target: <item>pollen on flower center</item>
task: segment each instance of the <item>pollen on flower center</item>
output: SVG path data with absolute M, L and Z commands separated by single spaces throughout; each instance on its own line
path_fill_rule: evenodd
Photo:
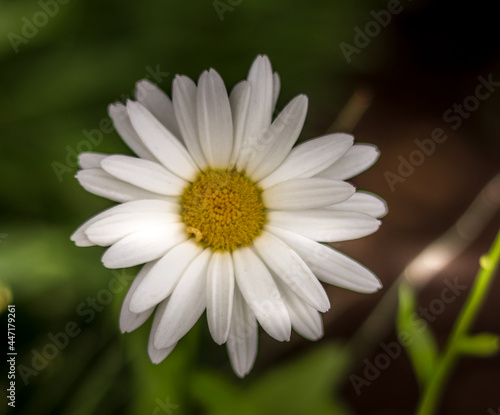
M 181 199 L 181 216 L 186 226 L 186 230 L 198 243 L 215 251 L 232 251 L 238 247 L 250 245 L 255 237 L 259 235 L 266 220 L 266 213 L 261 198 L 262 190 L 258 187 L 243 174 L 234 170 L 208 170 L 200 173 L 197 178 L 184 192 Z

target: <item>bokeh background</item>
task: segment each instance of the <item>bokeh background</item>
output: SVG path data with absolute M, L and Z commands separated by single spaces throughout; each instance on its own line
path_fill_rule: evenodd
M 343 348 L 409 262 L 432 241 L 453 225 L 488 181 L 500 171 L 500 51 L 498 18 L 490 1 L 456 2 L 448 0 L 335 1 L 263 0 L 144 0 L 140 2 L 125 0 L 0 0 L 0 297 L 3 333 L 6 329 L 6 304 L 16 304 L 16 414 L 278 414 L 413 414 L 419 395 L 419 387 L 404 351 L 357 391 L 352 381 L 354 375 L 364 379 L 366 366 L 384 352 L 383 345 L 395 341 L 394 312 L 370 349 L 358 354 Z M 152 365 L 147 357 L 148 324 L 131 334 L 119 334 L 118 316 L 121 303 L 136 269 L 113 272 L 100 263 L 103 248 L 75 248 L 68 236 L 87 218 L 110 206 L 111 202 L 85 192 L 74 179 L 78 152 L 131 153 L 107 122 L 107 104 L 133 97 L 135 82 L 146 77 L 170 94 L 174 74 L 181 73 L 196 79 L 202 71 L 213 66 L 223 77 L 228 89 L 245 77 L 256 54 L 267 54 L 283 82 L 277 109 L 301 92 L 309 96 L 309 111 L 301 141 L 330 131 L 353 130 L 356 141 L 377 144 L 382 154 L 376 166 L 352 180 L 355 185 L 384 197 L 390 209 L 379 232 L 367 238 L 334 245 L 372 269 L 384 283 L 383 291 L 369 296 L 328 287 L 332 308 L 325 316 L 325 339 L 312 343 L 295 334 L 289 344 L 277 343 L 262 332 L 256 365 L 250 375 L 242 381 L 232 373 L 224 348 L 212 343 L 204 317 L 161 365 Z M 500 358 L 461 359 L 444 393 L 440 414 L 494 414 L 500 405 Z M 446 279 L 468 287 L 428 323 L 442 348 L 475 276 L 480 255 L 487 251 L 500 224 L 497 213 L 463 252 L 422 287 L 417 303 L 424 308 L 441 295 Z M 403 159 L 408 160 L 418 141 L 429 139 L 435 128 L 441 128 L 449 137 L 404 178 L 398 171 Z M 500 333 L 500 281 L 496 279 L 473 330 Z M 488 97 L 468 101 L 470 107 L 452 121 L 443 115 L 474 95 L 480 78 L 492 80 Z M 2 391 L 7 386 L 7 367 L 0 376 Z M 493 212 L 500 197 L 489 195 Z M 388 172 L 401 178 L 390 183 Z M 2 397 L 1 414 L 8 409 Z

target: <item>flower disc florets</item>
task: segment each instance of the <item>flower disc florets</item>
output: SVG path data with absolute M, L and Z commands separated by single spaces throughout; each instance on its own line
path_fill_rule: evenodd
M 266 220 L 266 213 L 261 198 L 262 190 L 251 181 L 242 173 L 232 170 L 208 170 L 200 173 L 197 178 L 184 192 L 181 199 L 182 210 L 181 215 L 186 227 L 187 232 L 193 235 L 196 241 L 204 247 L 209 247 L 214 251 L 232 251 L 241 246 L 249 246 L 255 237 L 259 235 Z

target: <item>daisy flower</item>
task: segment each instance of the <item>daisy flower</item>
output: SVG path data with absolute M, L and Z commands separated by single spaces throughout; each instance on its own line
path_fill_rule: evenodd
M 79 158 L 81 169 L 76 176 L 81 185 L 90 192 L 120 203 L 87 221 L 70 238 L 79 246 L 110 246 L 101 258 L 106 268 L 123 268 L 144 264 L 128 291 L 121 310 L 120 325 L 122 332 L 131 332 L 140 326 L 154 313 L 148 348 L 151 360 L 157 364 L 166 357 L 206 310 L 209 329 L 215 343 L 226 344 L 233 370 L 241 377 L 249 372 L 256 358 L 258 324 L 277 341 L 289 341 L 292 328 L 304 337 L 314 340 L 323 335 L 321 314 L 330 308 L 329 300 L 320 281 L 361 292 L 374 292 L 381 287 L 379 280 L 363 266 L 321 242 L 337 242 L 366 236 L 376 231 L 386 210 L 385 202 L 370 194 L 356 191 L 352 185 L 344 181 L 365 170 L 377 160 L 378 152 L 374 146 L 353 144 L 353 136 L 346 134 L 328 134 L 293 147 L 301 131 L 306 116 L 308 101 L 305 95 L 295 97 L 273 121 L 272 117 L 281 83 L 266 56 L 258 56 L 252 65 L 247 78 L 236 85 L 229 96 L 220 75 L 213 69 L 203 72 L 196 84 L 186 76 L 175 76 L 171 99 L 146 79 L 137 83 L 136 100 L 110 105 L 109 113 L 118 132 L 137 157 L 84 153 Z

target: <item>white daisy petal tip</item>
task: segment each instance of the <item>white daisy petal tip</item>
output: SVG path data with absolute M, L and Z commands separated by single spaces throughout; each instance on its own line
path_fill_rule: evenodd
M 278 73 L 276 72 L 274 72 L 273 77 L 273 102 L 272 106 L 273 108 L 275 107 L 279 96 L 281 84 L 280 78 Z
M 138 81 L 136 84 L 136 89 L 135 94 L 136 98 L 145 92 L 152 90 L 157 87 L 153 84 L 153 83 L 146 79 L 145 79 Z
M 359 174 L 371 168 L 375 164 L 376 164 L 380 157 L 381 153 L 378 147 L 374 144 L 360 142 L 356 142 L 356 146 L 363 150 L 364 153 L 363 156 L 366 160 L 366 166 L 364 166 L 363 170 L 359 172 Z
M 366 193 L 372 196 L 372 197 L 378 201 L 378 209 L 375 213 L 375 217 L 379 218 L 383 218 L 384 217 L 388 214 L 389 210 L 388 204 L 387 204 L 386 200 L 382 198 L 377 195 L 370 193 Z
M 149 317 L 153 313 L 154 309 L 153 308 L 146 311 L 138 314 L 127 312 L 122 312 L 120 316 L 119 325 L 120 330 L 123 334 L 127 333 L 131 333 L 141 326 Z
M 306 178 L 310 178 L 315 176 L 322 177 L 322 172 L 326 170 L 337 162 L 352 147 L 353 139 L 352 135 L 339 133 L 328 134 L 302 143 L 292 149 L 288 155 L 283 161 L 279 167 L 258 183 L 264 190 L 278 183 L 291 179 Z
M 296 294 L 294 294 L 287 286 L 282 286 L 282 287 L 289 311 L 293 329 L 300 335 L 309 340 L 315 341 L 323 336 L 323 324 L 321 314 L 315 309 L 301 301 Z
M 78 162 L 79 166 L 83 169 L 98 168 L 100 168 L 100 164 L 103 159 L 109 156 L 110 155 L 105 154 L 90 152 L 86 152 L 84 153 L 80 153 L 78 157 Z
M 269 335 L 279 341 L 289 341 L 291 333 L 291 321 L 285 303 L 273 278 L 270 271 L 259 256 L 250 247 L 244 247 L 236 250 L 232 253 L 234 264 L 235 278 L 238 288 L 257 320 Z
M 125 105 L 127 109 L 128 110 L 132 109 L 133 110 L 138 109 L 143 106 L 138 102 L 130 98 L 127 98 L 126 102 L 125 100 Z
M 171 346 L 163 349 L 156 349 L 153 345 L 148 347 L 148 352 L 150 359 L 152 363 L 157 365 L 167 358 L 174 349 L 176 345 L 177 344 L 175 344 Z
M 250 368 L 247 370 L 242 370 L 238 368 L 233 367 L 233 369 L 236 375 L 241 379 L 245 378 L 250 372 L 252 368 Z
M 346 133 L 335 133 L 331 135 L 334 140 L 340 140 L 344 141 L 352 146 L 354 143 L 354 137 L 352 134 Z
M 374 275 L 373 274 L 373 279 L 371 282 L 371 286 L 369 285 L 367 285 L 366 289 L 362 293 L 369 294 L 377 292 L 383 288 L 383 285 L 381 281 Z
M 387 202 L 381 198 L 371 193 L 362 191 L 358 191 L 349 198 L 339 203 L 333 205 L 327 206 L 327 209 L 332 210 L 352 211 L 362 213 L 379 219 L 385 216 L 388 212 Z
M 76 246 L 81 247 L 85 247 L 94 246 L 95 244 L 90 241 L 85 234 L 84 230 L 80 228 L 79 228 L 70 236 L 70 240 L 74 242 Z
M 161 302 L 156 309 L 156 312 L 153 321 L 148 342 L 148 353 L 151 360 L 153 364 L 158 364 L 166 358 L 173 350 L 176 346 L 176 342 L 168 347 L 164 347 L 156 348 L 154 340 L 156 335 L 158 331 L 158 327 L 165 312 L 167 306 L 169 302 L 168 298 L 167 300 Z
M 233 362 L 231 362 L 235 374 L 241 379 L 245 378 L 252 370 L 255 364 L 255 359 L 250 362 L 250 364 L 246 363 L 240 364 L 236 364 Z
M 226 88 L 222 79 L 218 73 L 211 68 L 208 72 L 204 72 L 200 78 L 197 91 L 197 115 L 199 139 L 203 153 L 210 167 L 217 169 L 226 169 L 229 165 L 233 144 L 233 124 L 230 103 Z
M 386 216 L 389 210 L 387 202 L 382 198 L 375 194 L 368 192 L 358 192 L 366 195 L 366 198 L 370 197 L 371 207 L 371 211 L 368 212 L 368 214 L 380 219 Z
M 250 70 L 252 70 L 255 64 L 256 65 L 267 65 L 271 68 L 271 64 L 270 60 L 267 55 L 263 54 L 259 54 L 255 59 L 254 62 L 253 62 Z
M 203 80 L 205 80 L 208 75 L 208 74 L 211 69 L 210 69 L 203 71 L 198 78 L 198 84 L 197 82 L 198 86 L 202 81 Z
M 117 102 L 118 103 L 113 103 L 109 104 L 107 108 L 108 112 L 109 115 L 112 116 L 118 113 L 122 109 L 125 107 L 124 104 Z
M 356 143 L 338 160 L 316 176 L 339 180 L 347 180 L 369 169 L 378 159 L 381 153 L 375 145 L 367 144 L 362 144 Z

